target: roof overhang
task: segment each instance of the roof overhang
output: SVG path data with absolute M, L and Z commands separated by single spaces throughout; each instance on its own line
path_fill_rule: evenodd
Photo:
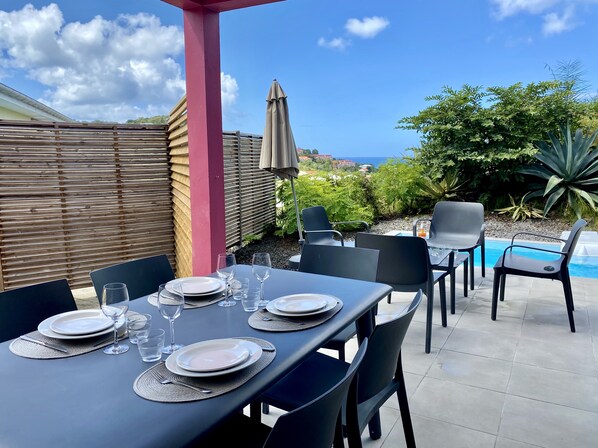
M 179 8 L 187 10 L 191 10 L 199 7 L 203 7 L 211 10 L 215 12 L 223 12 L 248 7 L 272 3 L 285 0 L 161 0 Z

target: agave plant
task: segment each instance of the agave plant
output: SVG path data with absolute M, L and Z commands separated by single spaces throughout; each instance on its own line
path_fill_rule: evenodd
M 517 204 L 511 195 L 509 195 L 511 206 L 495 210 L 500 214 L 510 213 L 513 221 L 517 221 L 519 220 L 523 221 L 529 218 L 535 219 L 544 217 L 542 210 L 535 207 L 530 203 L 526 203 L 528 194 L 530 193 L 526 193 L 521 199 L 519 203 Z
M 548 197 L 544 209 L 544 216 L 562 198 L 567 200 L 567 205 L 574 211 L 577 216 L 581 218 L 581 205 L 583 201 L 587 202 L 594 211 L 598 197 L 598 151 L 593 150 L 592 145 L 598 135 L 598 130 L 589 136 L 584 136 L 581 129 L 577 130 L 573 138 L 568 123 L 566 127 L 560 126 L 563 142 L 554 135 L 549 133 L 550 142 L 542 142 L 538 144 L 539 151 L 535 156 L 540 163 L 521 170 L 522 173 L 538 177 L 546 181 L 546 187 L 530 194 L 530 198 L 541 196 Z
M 453 171 L 448 171 L 440 181 L 435 181 L 427 177 L 423 178 L 419 186 L 421 195 L 432 199 L 436 202 L 456 197 L 458 192 L 465 184 L 465 182 L 460 182 L 457 172 Z

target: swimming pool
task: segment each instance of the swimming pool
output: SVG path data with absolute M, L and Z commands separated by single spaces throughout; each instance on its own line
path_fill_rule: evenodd
M 598 278 L 598 256 L 573 256 L 569 265 L 570 275 L 572 276 L 590 278 Z M 506 247 L 510 244 L 510 240 L 486 238 L 486 270 L 493 276 L 492 270 L 497 260 L 503 253 Z M 545 253 L 531 250 L 518 248 L 516 254 L 533 256 L 535 258 L 548 260 L 557 258 L 556 254 Z M 518 240 L 516 243 L 528 246 L 556 250 L 560 249 L 559 244 L 540 243 Z M 479 247 L 475 250 L 474 259 L 474 264 L 477 268 L 481 266 L 481 251 Z M 402 231 L 398 234 L 410 236 L 410 232 Z
M 573 256 L 569 265 L 570 276 L 592 278 L 598 278 L 598 256 Z M 492 269 L 506 247 L 510 244 L 510 240 L 487 239 L 486 240 L 486 266 L 487 270 Z M 515 249 L 517 254 L 533 256 L 535 258 L 548 260 L 557 258 L 555 254 L 545 253 L 538 251 L 523 249 Z M 543 244 L 518 240 L 517 244 L 554 250 L 559 250 L 560 246 L 557 244 Z M 477 248 L 474 255 L 475 259 L 475 266 L 481 266 L 481 255 L 480 248 Z

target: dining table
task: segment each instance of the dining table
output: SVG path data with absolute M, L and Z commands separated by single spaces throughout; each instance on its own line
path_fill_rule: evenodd
M 123 446 L 128 447 L 173 447 L 184 446 L 200 439 L 224 420 L 253 402 L 266 390 L 352 322 L 356 322 L 360 341 L 371 333 L 374 325 L 373 308 L 392 291 L 389 285 L 278 269 L 273 269 L 264 284 L 264 296 L 269 300 L 292 294 L 310 293 L 331 295 L 341 300 L 342 307 L 332 318 L 316 326 L 295 331 L 266 331 L 253 328 L 248 324 L 249 313 L 239 304 L 227 308 L 219 307 L 216 303 L 196 309 L 185 309 L 175 321 L 176 342 L 186 345 L 219 338 L 250 337 L 267 341 L 276 348 L 274 359 L 266 367 L 242 385 L 224 394 L 196 401 L 169 403 L 148 400 L 135 393 L 133 385 L 137 377 L 153 365 L 143 362 L 134 344 L 126 354 L 106 355 L 99 349 L 84 354 L 58 359 L 34 359 L 17 356 L 9 350 L 10 341 L 0 344 L 0 447 L 34 447 L 38 446 L 89 447 Z M 169 343 L 168 323 L 146 297 L 130 301 L 129 310 L 152 314 L 152 326 L 167 329 L 166 343 Z M 235 278 L 249 277 L 252 286 L 258 285 L 249 265 L 236 265 Z

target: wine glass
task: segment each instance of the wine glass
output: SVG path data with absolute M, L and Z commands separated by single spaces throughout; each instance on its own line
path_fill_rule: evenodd
M 267 305 L 268 301 L 264 299 L 263 286 L 265 280 L 269 277 L 271 268 L 271 262 L 269 253 L 254 253 L 252 260 L 252 270 L 254 275 L 260 282 L 260 301 L 258 302 L 258 306 L 263 307 Z
M 170 345 L 166 346 L 161 351 L 166 354 L 170 354 L 184 346 L 180 344 L 175 344 L 174 320 L 179 317 L 184 307 L 184 295 L 180 286 L 171 284 L 167 288 L 165 283 L 159 286 L 158 295 L 158 306 L 160 314 L 169 321 L 170 327 Z
M 129 346 L 125 344 L 119 344 L 118 339 L 118 335 L 117 322 L 121 316 L 125 314 L 129 306 L 129 297 L 127 287 L 124 283 L 109 283 L 103 286 L 101 301 L 101 309 L 104 315 L 113 320 L 114 336 L 114 341 L 112 346 L 106 347 L 102 352 L 113 355 L 125 353 L 129 350 Z
M 236 264 L 235 254 L 219 253 L 217 261 L 217 271 L 218 275 L 222 280 L 226 281 L 226 286 L 225 299 L 219 302 L 218 301 L 218 305 L 224 307 L 230 307 L 236 305 L 236 301 L 229 299 L 232 295 L 230 289 L 230 282 L 233 277 L 234 273 L 234 267 Z

